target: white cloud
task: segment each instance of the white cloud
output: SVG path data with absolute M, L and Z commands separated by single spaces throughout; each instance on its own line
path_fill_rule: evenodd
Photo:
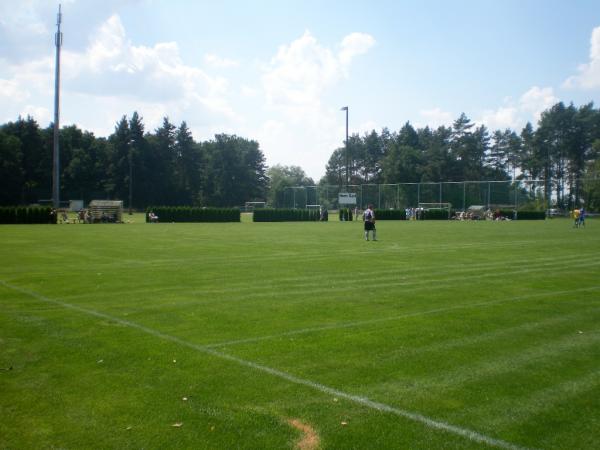
M 358 56 L 367 52 L 371 47 L 375 45 L 375 40 L 372 36 L 368 34 L 355 32 L 348 35 L 342 40 L 339 56 L 340 63 L 344 66 L 348 66 L 354 57 Z
M 330 49 L 322 46 L 310 32 L 306 31 L 301 37 L 290 44 L 281 46 L 276 55 L 271 61 L 270 66 L 266 68 L 263 78 L 263 84 L 269 104 L 274 106 L 295 107 L 293 113 L 297 113 L 297 107 L 310 106 L 314 107 L 319 105 L 321 96 L 326 89 L 330 87 L 345 75 L 349 65 L 354 57 L 365 52 L 374 44 L 375 40 L 370 35 L 359 33 L 352 33 L 343 39 L 337 54 Z
M 484 111 L 482 118 L 475 122 L 484 124 L 489 129 L 494 130 L 510 128 L 515 130 L 520 124 L 519 112 L 517 108 L 513 106 L 502 106 L 495 110 L 488 110 Z
M 118 15 L 112 15 L 99 28 L 87 47 L 81 52 L 63 50 L 61 74 L 61 123 L 75 122 L 80 126 L 97 133 L 113 132 L 114 122 L 124 115 L 136 110 L 143 116 L 147 129 L 152 129 L 160 125 L 163 116 L 185 120 L 200 131 L 216 122 L 226 125 L 239 121 L 239 117 L 229 103 L 230 88 L 226 78 L 210 75 L 199 68 L 185 64 L 181 58 L 178 46 L 175 42 L 157 43 L 153 46 L 136 46 L 130 41 Z M 50 56 L 26 62 L 2 65 L 0 69 L 0 97 L 9 100 L 9 105 L 2 108 L 0 118 L 12 120 L 24 111 L 41 114 L 35 119 L 46 120 L 44 109 L 53 104 L 54 78 L 54 59 Z M 110 119 L 105 119 L 106 114 L 111 114 Z
M 261 93 L 258 89 L 244 85 L 245 86 L 242 86 L 240 91 L 242 96 L 251 98 L 256 97 Z
M 340 64 L 331 50 L 321 46 L 310 32 L 306 31 L 303 36 L 289 44 L 281 46 L 276 55 L 272 60 L 263 77 L 263 85 L 269 105 L 286 107 L 295 106 L 318 106 L 321 94 L 325 87 L 329 86 L 341 76 Z
M 175 123 L 185 120 L 197 139 L 210 139 L 215 132 L 235 133 L 258 140 L 269 164 L 299 165 L 313 178 L 320 176 L 333 150 L 343 145 L 345 127 L 344 116 L 339 110 L 340 105 L 323 105 L 323 97 L 332 94 L 338 83 L 349 76 L 351 65 L 376 42 L 369 34 L 350 33 L 336 45 L 324 46 L 308 31 L 297 39 L 278 48 L 269 62 L 258 66 L 254 63 L 248 69 L 258 70 L 258 80 L 251 78 L 252 72 L 233 85 L 229 79 L 210 73 L 211 69 L 239 67 L 239 62 L 210 53 L 205 54 L 202 67 L 186 64 L 176 42 L 159 42 L 152 45 L 139 45 L 131 40 L 119 16 L 115 13 L 94 28 L 89 28 L 89 42 L 79 48 L 63 47 L 61 78 L 61 124 L 73 123 L 100 136 L 110 135 L 121 115 L 139 111 L 149 132 L 159 126 L 166 115 Z M 22 60 L 0 58 L 0 120 L 13 120 L 19 115 L 32 114 L 44 127 L 52 118 L 54 87 L 54 56 L 46 50 L 42 57 L 32 57 Z
M 533 86 L 528 90 L 516 101 L 510 98 L 505 99 L 503 105 L 494 110 L 485 110 L 480 117 L 473 122 L 484 125 L 489 129 L 494 130 L 510 128 L 514 130 L 518 130 L 523 127 L 528 122 L 535 124 L 539 121 L 542 112 L 548 109 L 558 102 L 559 100 L 555 95 L 552 87 L 543 87 Z
M 49 123 L 53 120 L 53 113 L 48 108 L 32 105 L 26 105 L 22 110 L 20 114 L 23 117 L 31 116 L 31 117 L 35 118 L 37 122 L 43 125 Z
M 13 101 L 21 102 L 27 99 L 29 96 L 28 92 L 24 91 L 16 80 L 12 79 L 10 80 L 0 79 L 0 96 Z
M 226 58 L 222 58 L 214 54 L 209 54 L 204 55 L 204 60 L 207 65 L 214 68 L 234 68 L 240 66 L 239 62 L 231 59 Z
M 354 33 L 347 35 L 336 48 L 330 48 L 323 45 L 307 30 L 302 36 L 288 44 L 280 46 L 276 54 L 263 69 L 262 84 L 266 102 L 265 109 L 270 118 L 261 127 L 258 138 L 270 164 L 281 162 L 302 166 L 309 176 L 316 178 L 323 170 L 333 150 L 343 145 L 345 134 L 345 124 L 344 115 L 338 109 L 344 105 L 324 106 L 321 99 L 333 89 L 340 80 L 348 76 L 349 68 L 355 57 L 366 52 L 376 41 L 368 34 Z
M 592 32 L 590 40 L 590 52 L 589 57 L 590 59 L 588 63 L 580 65 L 578 69 L 578 74 L 570 77 L 563 83 L 564 87 L 569 88 L 592 89 L 596 89 L 600 88 L 600 27 L 596 27 Z
M 552 87 L 541 88 L 537 86 L 534 86 L 522 95 L 519 101 L 519 108 L 526 113 L 529 113 L 533 118 L 536 123 L 539 119 L 542 112 L 548 109 L 560 100 L 554 95 L 554 91 Z

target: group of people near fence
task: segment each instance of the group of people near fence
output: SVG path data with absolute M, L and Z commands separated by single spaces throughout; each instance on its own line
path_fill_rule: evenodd
M 418 208 L 405 208 L 406 220 L 423 220 L 424 214 L 424 208 L 420 207 Z
M 90 209 L 80 209 L 78 213 L 78 221 L 81 223 L 92 223 L 92 216 L 89 210 Z
M 505 221 L 509 221 L 514 219 L 514 211 L 512 218 L 504 214 L 501 210 L 497 209 L 493 211 L 490 209 L 481 212 L 475 211 L 459 211 L 450 219 L 463 221 L 474 220 L 482 220 Z
M 89 210 L 85 209 L 82 209 L 77 212 L 76 218 L 69 218 L 68 210 L 64 209 L 60 209 L 62 210 L 58 210 L 60 221 L 60 223 L 68 224 L 69 223 L 92 223 L 92 217 Z M 57 215 L 57 210 L 52 208 L 51 214 L 52 216 Z

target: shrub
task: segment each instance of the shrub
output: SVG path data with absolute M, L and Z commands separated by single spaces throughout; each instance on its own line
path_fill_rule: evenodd
M 406 211 L 398 209 L 377 209 L 373 212 L 375 212 L 375 216 L 376 220 L 406 220 Z
M 52 208 L 48 207 L 21 207 L 8 206 L 6 207 L 0 207 L 0 224 L 57 224 L 57 219 L 56 214 L 52 215 Z
M 448 210 L 446 209 L 429 209 L 423 211 L 423 220 L 448 220 Z
M 339 220 L 342 221 L 352 221 L 353 219 L 353 212 L 351 208 L 340 208 L 339 211 Z
M 196 223 L 201 222 L 240 222 L 241 218 L 241 211 L 237 208 L 210 208 L 188 207 L 178 207 L 161 206 L 157 207 L 147 208 L 146 213 L 146 222 L 149 222 L 148 214 L 151 210 L 158 218 L 159 222 L 192 222 Z
M 299 209 L 282 209 L 262 208 L 260 209 L 255 209 L 253 213 L 253 222 L 275 222 L 298 221 L 319 221 L 319 213 L 317 210 Z
M 519 210 L 517 213 L 517 220 L 545 220 L 546 216 L 545 211 Z

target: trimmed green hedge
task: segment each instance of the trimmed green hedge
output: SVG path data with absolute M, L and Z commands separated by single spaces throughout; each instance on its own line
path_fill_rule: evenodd
M 546 216 L 545 211 L 532 211 L 528 210 L 530 211 L 517 211 L 517 220 L 545 220 Z
M 449 214 L 447 209 L 429 209 L 423 211 L 423 220 L 448 220 L 449 218 Z
M 377 209 L 374 211 L 376 220 L 406 220 L 406 211 L 398 209 Z
M 253 213 L 253 222 L 275 222 L 298 221 L 319 221 L 320 217 L 318 210 L 300 209 L 284 209 L 262 208 L 260 209 L 255 209 Z
M 517 211 L 517 216 L 516 220 L 545 220 L 546 216 L 544 211 L 522 210 L 524 211 Z M 513 220 L 514 218 L 514 210 L 510 209 L 502 209 L 498 211 L 502 217 Z
M 339 220 L 342 221 L 352 221 L 353 219 L 353 214 L 352 209 L 348 208 L 340 208 L 338 213 L 339 215 Z
M 514 210 L 510 209 L 499 209 L 501 210 L 493 211 L 493 215 L 496 215 L 499 211 L 500 216 L 504 218 L 513 220 L 514 218 Z
M 57 224 L 57 214 L 52 214 L 52 207 L 20 207 L 0 207 L 0 224 Z
M 146 222 L 150 222 L 148 214 L 152 211 L 157 216 L 159 222 L 241 222 L 241 211 L 237 208 L 211 208 L 189 207 L 177 207 L 161 206 L 157 207 L 147 208 L 146 213 Z

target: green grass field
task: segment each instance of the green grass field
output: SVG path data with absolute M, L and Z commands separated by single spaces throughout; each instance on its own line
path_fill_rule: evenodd
M 568 219 L 522 222 L 377 222 L 379 242 L 364 242 L 360 223 L 311 223 L 145 224 L 138 215 L 132 224 L 0 226 L 0 449 L 46 448 L 275 449 L 285 448 L 360 449 L 457 449 L 502 448 L 587 449 L 600 447 L 600 221 L 589 220 L 585 229 L 574 229 Z

